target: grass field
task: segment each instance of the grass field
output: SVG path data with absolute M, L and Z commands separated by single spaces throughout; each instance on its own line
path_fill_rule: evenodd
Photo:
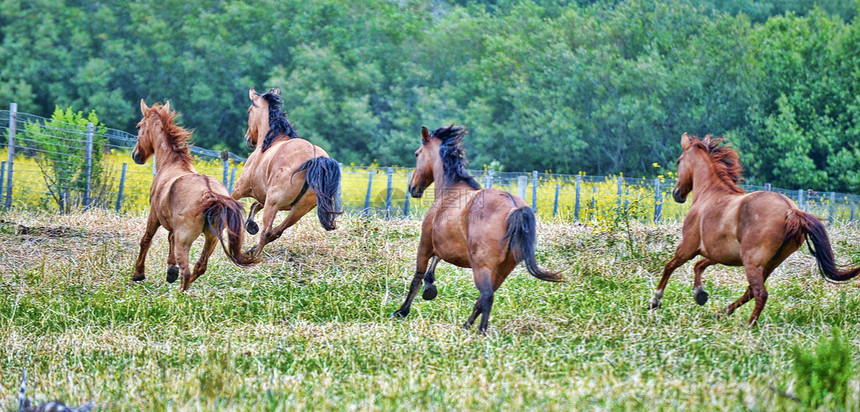
M 809 252 L 797 252 L 769 279 L 769 302 L 756 329 L 743 326 L 753 306 L 745 305 L 733 317 L 714 317 L 722 306 L 737 298 L 747 286 L 744 274 L 736 268 L 712 267 L 704 274 L 711 299 L 703 308 L 693 302 L 691 263 L 676 271 L 659 312 L 645 310 L 659 273 L 679 239 L 680 225 L 642 226 L 634 222 L 629 230 L 609 233 L 587 227 L 543 220 L 540 225 L 538 261 L 545 267 L 564 271 L 567 284 L 540 283 L 519 267 L 497 293 L 488 336 L 460 329 L 478 295 L 469 272 L 443 263 L 437 271 L 439 295 L 433 302 L 417 301 L 407 320 L 391 320 L 388 315 L 400 305 L 412 274 L 420 222 L 413 220 L 389 220 L 349 215 L 341 217 L 338 230 L 324 233 L 315 219 L 306 218 L 265 250 L 265 262 L 249 270 L 238 269 L 216 251 L 207 273 L 184 295 L 164 281 L 167 249 L 166 231 L 160 230 L 149 253 L 147 279 L 139 284 L 129 280 L 145 216 L 121 215 L 98 211 L 69 215 L 0 212 L 0 340 L 5 354 L 0 361 L 0 407 L 13 407 L 22 369 L 29 371 L 29 396 L 39 402 L 56 398 L 75 405 L 90 400 L 101 410 L 293 410 L 297 409 L 564 410 L 580 409 L 735 410 L 799 409 L 803 407 L 776 391 L 793 392 L 798 380 L 792 373 L 792 347 L 812 348 L 837 325 L 851 346 L 855 364 L 860 356 L 860 282 L 832 286 L 819 278 Z M 860 228 L 844 225 L 830 229 L 839 262 L 860 264 Z M 846 410 L 860 409 L 860 376 L 850 380 Z

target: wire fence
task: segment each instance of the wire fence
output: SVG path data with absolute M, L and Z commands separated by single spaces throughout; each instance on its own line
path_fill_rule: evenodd
M 133 164 L 130 153 L 138 137 L 121 130 L 64 123 L 17 111 L 13 103 L 9 110 L 0 110 L 0 119 L 8 119 L 0 144 L 0 184 L 0 203 L 7 209 L 13 207 L 67 211 L 79 208 L 110 208 L 122 213 L 148 209 L 149 190 L 157 169 L 157 158 L 144 165 Z M 562 175 L 533 172 L 496 172 L 489 170 L 471 170 L 472 175 L 485 187 L 499 188 L 520 196 L 543 217 L 552 217 L 566 221 L 603 222 L 630 219 L 646 222 L 679 221 L 686 215 L 690 204 L 676 204 L 670 196 L 675 180 L 659 178 L 646 179 L 615 176 Z M 411 198 L 406 191 L 412 168 L 342 166 L 342 182 L 338 201 L 344 210 L 356 213 L 378 214 L 389 217 L 422 215 L 432 205 L 434 193 L 430 189 L 419 199 Z M 740 185 L 746 191 L 767 190 L 781 193 L 792 199 L 800 208 L 832 223 L 854 221 L 860 195 L 806 190 L 789 190 L 762 186 Z M 245 158 L 239 155 L 190 146 L 197 171 L 219 178 L 231 192 L 236 178 L 241 173 Z

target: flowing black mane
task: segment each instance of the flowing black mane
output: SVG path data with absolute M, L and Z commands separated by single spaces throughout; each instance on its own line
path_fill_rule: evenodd
M 466 127 L 458 126 L 452 126 L 435 129 L 430 135 L 443 141 L 440 147 L 440 156 L 442 160 L 444 175 L 448 184 L 452 185 L 461 182 L 465 183 L 475 189 L 480 189 L 480 186 L 466 170 L 466 165 L 465 150 L 461 145 L 461 140 L 467 133 Z
M 290 138 L 296 138 L 298 135 L 292 123 L 287 119 L 286 113 L 282 112 L 283 101 L 279 95 L 275 92 L 270 90 L 260 96 L 268 102 L 269 108 L 269 124 L 270 128 L 265 137 L 263 142 L 262 151 L 267 150 L 277 137 L 286 136 Z

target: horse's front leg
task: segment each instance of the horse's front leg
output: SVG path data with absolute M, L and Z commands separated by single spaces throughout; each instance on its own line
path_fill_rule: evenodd
M 662 305 L 662 298 L 669 279 L 672 273 L 679 267 L 697 255 L 698 242 L 685 242 L 686 236 L 677 248 L 674 257 L 665 266 L 659 283 L 652 298 L 649 302 L 649 309 L 659 309 Z
M 259 232 L 259 227 L 255 221 L 254 223 L 254 216 L 259 210 L 263 208 L 263 204 L 259 202 L 254 202 L 251 206 L 248 216 L 246 220 L 245 225 L 246 230 L 249 234 L 254 235 Z
M 700 305 L 704 305 L 708 299 L 708 293 L 704 290 L 702 282 L 702 275 L 706 268 L 714 263 L 705 257 L 695 263 L 694 268 L 694 285 L 693 292 L 695 301 Z
M 262 250 L 265 245 L 273 240 L 273 223 L 279 209 L 275 203 L 267 201 L 263 208 L 263 229 L 258 244 L 248 251 L 248 254 L 258 256 L 262 253 Z
M 426 272 L 423 278 L 424 282 L 424 287 L 422 297 L 425 300 L 430 300 L 434 299 L 437 295 L 437 289 L 434 283 L 435 281 L 435 270 L 436 266 L 441 259 L 437 256 L 433 256 L 430 263 L 429 267 Z
M 402 318 L 407 316 L 411 308 L 412 303 L 420 288 L 425 277 L 425 273 L 428 273 L 428 261 L 434 256 L 433 253 L 432 241 L 426 231 L 422 231 L 421 239 L 419 243 L 415 273 L 410 285 L 406 299 L 400 309 L 392 313 L 391 317 L 397 317 Z M 432 264 L 434 270 L 439 258 Z M 435 293 L 435 285 L 433 289 Z
M 140 242 L 140 249 L 139 254 L 136 260 L 135 266 L 132 277 L 132 281 L 141 281 L 145 279 L 145 264 L 146 256 L 152 240 L 157 230 L 160 225 L 157 218 L 154 213 L 151 211 L 148 218 L 145 232 Z

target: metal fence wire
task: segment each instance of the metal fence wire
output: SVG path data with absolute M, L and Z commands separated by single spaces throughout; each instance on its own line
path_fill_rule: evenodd
M 0 203 L 7 209 L 12 207 L 68 211 L 73 209 L 97 207 L 113 209 L 120 213 L 148 209 L 149 190 L 157 169 L 157 158 L 144 165 L 133 164 L 130 154 L 137 137 L 125 131 L 98 126 L 61 123 L 35 115 L 18 112 L 14 102 L 8 110 L 0 110 L 0 119 L 8 119 L 0 145 Z M 686 215 L 689 205 L 672 202 L 671 192 L 675 182 L 671 179 L 552 174 L 534 172 L 500 172 L 489 170 L 471 170 L 472 175 L 485 187 L 499 188 L 520 196 L 541 216 L 571 221 L 616 221 L 621 218 L 646 222 L 679 221 Z M 411 198 L 407 191 L 412 168 L 342 166 L 342 179 L 338 202 L 346 211 L 387 216 L 421 216 L 433 202 L 434 192 L 428 189 L 420 199 Z M 767 190 L 781 193 L 792 199 L 800 208 L 831 223 L 855 221 L 858 195 L 810 190 L 789 190 L 762 186 L 740 185 L 746 191 Z M 220 179 L 230 191 L 246 160 L 240 155 L 191 146 L 197 171 Z

